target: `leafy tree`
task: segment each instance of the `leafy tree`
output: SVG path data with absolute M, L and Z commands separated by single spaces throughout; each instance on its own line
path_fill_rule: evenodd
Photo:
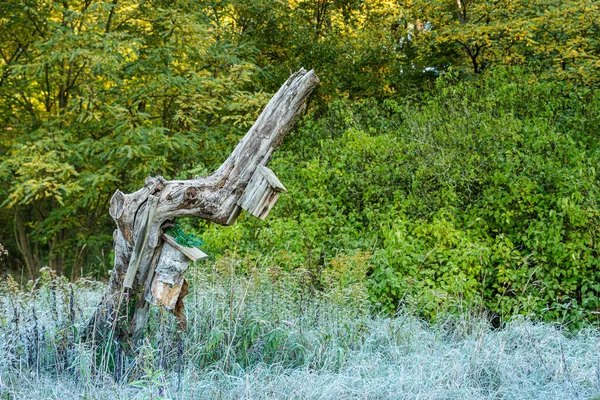
M 570 0 L 559 2 L 544 0 L 493 1 L 489 0 L 442 0 L 426 1 L 418 0 L 405 3 L 416 21 L 421 21 L 419 35 L 415 35 L 422 58 L 427 59 L 448 55 L 448 51 L 454 52 L 454 65 L 470 68 L 475 73 L 480 73 L 492 64 L 521 65 L 533 63 L 547 71 L 549 75 L 562 79 L 572 79 L 586 83 L 597 82 L 597 71 L 600 64 L 600 37 L 599 33 L 600 11 L 597 2 L 589 0 Z
M 15 241 L 30 275 L 34 276 L 41 262 L 48 262 L 55 271 L 77 276 L 87 255 L 110 241 L 110 236 L 98 233 L 110 232 L 107 205 L 116 186 L 129 190 L 139 187 L 145 176 L 160 174 L 170 177 L 203 172 L 222 159 L 238 133 L 249 121 L 249 113 L 264 104 L 265 96 L 248 91 L 255 66 L 240 56 L 238 50 L 223 39 L 207 15 L 209 8 L 204 2 L 174 1 L 65 1 L 17 0 L 2 3 L 0 32 L 1 80 L 0 106 L 3 130 L 0 134 L 0 146 L 6 155 L 0 163 L 0 189 L 5 199 L 2 206 L 12 209 Z
M 223 13 L 231 18 L 236 36 L 240 42 L 254 46 L 258 51 L 257 62 L 267 75 L 262 84 L 274 86 L 288 75 L 290 70 L 309 65 L 318 68 L 322 83 L 319 90 L 321 95 L 320 104 L 341 96 L 360 98 L 372 96 L 380 98 L 409 93 L 430 77 L 428 73 L 421 70 L 414 70 L 413 60 L 406 42 L 405 20 L 408 16 L 405 9 L 393 1 L 381 0 L 358 1 L 354 0 L 303 0 L 286 2 L 271 0 L 243 1 L 231 0 L 228 7 L 223 7 Z

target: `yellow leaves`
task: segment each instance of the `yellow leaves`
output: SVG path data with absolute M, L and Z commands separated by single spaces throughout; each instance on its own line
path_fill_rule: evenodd
M 476 61 L 480 64 L 504 64 L 523 63 L 529 60 L 533 51 L 538 61 L 542 62 L 549 68 L 554 68 L 556 75 L 560 75 L 561 79 L 598 80 L 598 74 L 593 74 L 593 66 L 600 57 L 597 50 L 600 45 L 598 30 L 600 15 L 597 2 L 589 0 L 568 0 L 556 3 L 545 0 L 528 0 L 500 1 L 482 0 L 463 3 L 467 17 L 459 17 L 453 2 L 443 0 L 425 1 L 416 0 L 413 9 L 423 10 L 426 19 L 434 32 L 433 45 L 439 44 L 450 45 L 462 56 L 465 67 Z M 570 69 L 565 67 L 565 61 L 572 64 Z M 430 47 L 424 47 L 421 51 L 430 52 Z M 418 12 L 414 18 L 424 18 Z
M 11 154 L 11 161 L 14 171 L 11 191 L 4 204 L 10 207 L 17 205 L 25 205 L 34 201 L 47 199 L 55 201 L 64 206 L 64 197 L 83 189 L 74 180 L 79 175 L 73 166 L 61 160 L 58 151 L 47 151 L 35 145 L 30 145 L 29 154 L 18 154 L 18 150 L 27 150 L 23 147 L 19 148 L 16 153 Z

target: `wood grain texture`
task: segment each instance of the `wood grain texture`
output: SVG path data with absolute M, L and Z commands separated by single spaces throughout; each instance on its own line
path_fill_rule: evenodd
M 113 235 L 115 259 L 111 277 L 102 299 L 88 326 L 88 337 L 93 340 L 112 337 L 124 343 L 135 334 L 142 332 L 148 317 L 148 304 L 145 299 L 153 279 L 163 244 L 162 225 L 176 217 L 193 216 L 224 225 L 233 224 L 240 212 L 239 200 L 257 169 L 268 165 L 274 151 L 305 109 L 307 98 L 320 81 L 314 72 L 302 69 L 292 75 L 271 99 L 254 124 L 223 164 L 214 172 L 204 177 L 197 177 L 187 180 L 166 180 L 160 176 L 147 178 L 143 187 L 134 193 L 126 194 L 117 189 L 111 200 L 109 212 L 118 227 Z M 285 189 L 272 172 L 267 179 L 275 193 L 258 202 L 263 205 L 260 215 L 265 216 L 274 204 L 280 191 Z M 129 305 L 120 302 L 124 279 L 133 257 L 136 264 L 135 277 L 126 289 L 127 302 L 136 302 L 135 311 L 131 314 Z M 146 223 L 144 216 L 151 196 L 157 198 L 157 204 L 152 218 Z M 140 240 L 144 241 L 141 252 L 135 254 L 134 249 L 139 246 Z M 177 309 L 183 310 L 183 303 Z
M 137 236 L 135 245 L 133 249 L 124 280 L 123 287 L 131 289 L 133 286 L 133 282 L 145 250 L 146 245 L 150 228 L 152 224 L 158 202 L 158 197 L 150 195 L 148 199 L 143 215 L 141 218 L 141 233 Z
M 188 257 L 177 248 L 172 246 L 166 242 L 163 246 L 159 261 L 152 282 L 150 289 L 145 300 L 156 306 L 162 306 L 170 310 L 174 309 L 181 291 L 185 273 L 191 261 Z
M 267 216 L 269 212 L 274 206 L 279 196 L 279 193 L 287 191 L 283 185 L 271 170 L 260 164 L 245 189 L 237 204 L 243 209 L 255 216 L 264 220 Z
M 208 255 L 203 252 L 199 249 L 195 247 L 191 247 L 183 246 L 177 243 L 175 239 L 171 236 L 167 234 L 163 234 L 161 237 L 164 241 L 185 255 L 193 262 L 204 259 L 208 258 Z

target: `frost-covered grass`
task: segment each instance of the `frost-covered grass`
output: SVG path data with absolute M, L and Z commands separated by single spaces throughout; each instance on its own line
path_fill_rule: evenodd
M 0 399 L 133 399 L 152 398 L 193 399 L 207 398 L 228 399 L 340 399 L 345 398 L 406 399 L 589 399 L 600 394 L 600 332 L 594 327 L 575 333 L 564 332 L 559 326 L 516 319 L 495 331 L 484 318 L 464 314 L 430 325 L 411 315 L 400 314 L 393 318 L 372 315 L 356 288 L 348 287 L 319 296 L 289 276 L 269 271 L 242 277 L 213 269 L 211 273 L 197 273 L 192 283 L 193 291 L 186 299 L 189 324 L 186 333 L 179 335 L 168 313 L 156 312 L 148 337 L 131 358 L 114 348 L 94 348 L 78 339 L 78 334 L 98 299 L 101 287 L 87 284 L 74 287 L 72 302 L 70 286 L 59 281 L 47 283 L 40 289 L 29 293 L 1 293 L 0 302 Z

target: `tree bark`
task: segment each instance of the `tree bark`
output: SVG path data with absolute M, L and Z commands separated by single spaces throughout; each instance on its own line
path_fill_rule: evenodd
M 197 177 L 193 179 L 168 181 L 160 176 L 146 179 L 145 185 L 139 190 L 128 195 L 117 190 L 111 200 L 109 213 L 118 226 L 114 233 L 114 265 L 108 285 L 101 301 L 88 325 L 87 336 L 91 340 L 110 339 L 117 340 L 124 344 L 139 337 L 144 330 L 148 317 L 149 304 L 146 300 L 155 270 L 163 248 L 162 229 L 164 223 L 176 217 L 192 216 L 202 218 L 223 225 L 233 224 L 241 210 L 238 202 L 256 170 L 267 165 L 274 151 L 306 107 L 306 99 L 320 81 L 314 72 L 301 69 L 289 78 L 270 101 L 255 123 L 223 164 L 214 172 L 204 177 Z M 182 289 L 183 297 L 187 291 Z

